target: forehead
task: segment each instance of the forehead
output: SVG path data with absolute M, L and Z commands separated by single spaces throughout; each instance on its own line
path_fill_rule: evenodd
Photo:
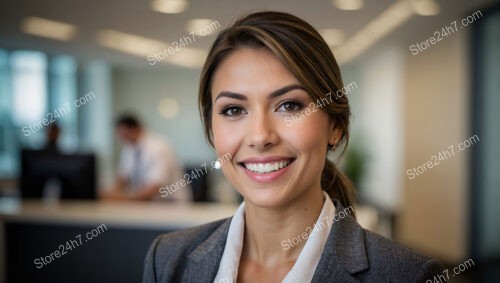
M 216 95 L 221 91 L 231 91 L 244 94 L 263 93 L 269 93 L 284 86 L 292 83 L 299 84 L 298 80 L 295 77 L 281 62 L 278 57 L 268 50 L 263 48 L 258 49 L 242 48 L 235 51 L 222 61 L 214 74 L 212 86 L 212 96 Z

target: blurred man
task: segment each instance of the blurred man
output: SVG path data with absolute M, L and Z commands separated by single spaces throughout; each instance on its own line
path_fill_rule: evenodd
M 58 154 L 60 151 L 58 145 L 58 140 L 61 131 L 58 125 L 54 122 L 53 123 L 52 122 L 47 130 L 46 137 L 46 143 L 43 149 L 42 150 L 48 153 Z
M 115 184 L 111 190 L 101 194 L 102 198 L 109 200 L 157 200 L 161 199 L 177 201 L 190 201 L 192 198 L 191 188 L 187 185 L 180 187 L 173 193 L 165 195 L 160 195 L 160 188 L 177 183 L 183 179 L 183 171 L 173 151 L 164 141 L 154 136 L 146 131 L 135 117 L 130 115 L 125 115 L 118 119 L 116 125 L 117 134 L 124 144 L 119 162 L 118 175 Z

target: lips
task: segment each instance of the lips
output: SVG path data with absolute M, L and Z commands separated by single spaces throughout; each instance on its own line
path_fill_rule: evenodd
M 259 182 L 271 182 L 276 180 L 285 174 L 295 159 L 287 157 L 265 157 L 261 158 L 251 158 L 238 163 L 243 169 L 247 176 L 253 180 Z

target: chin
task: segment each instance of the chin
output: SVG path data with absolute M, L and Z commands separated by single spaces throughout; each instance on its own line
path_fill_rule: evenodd
M 244 199 L 246 204 L 249 204 L 261 208 L 275 208 L 284 206 L 292 200 L 289 198 L 290 192 L 284 192 L 282 187 L 280 188 L 272 188 L 268 187 L 264 188 L 257 188 L 253 187 L 245 190 Z

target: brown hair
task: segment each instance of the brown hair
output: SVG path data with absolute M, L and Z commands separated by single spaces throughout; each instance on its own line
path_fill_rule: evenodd
M 220 33 L 213 44 L 202 69 L 199 90 L 199 107 L 207 140 L 213 146 L 211 122 L 212 103 L 211 92 L 212 78 L 219 64 L 230 54 L 240 48 L 264 48 L 272 52 L 295 76 L 305 88 L 313 101 L 330 98 L 331 103 L 326 103 L 322 109 L 328 113 L 335 124 L 335 128 L 341 131 L 342 135 L 340 140 L 335 146 L 342 145 L 342 153 L 344 152 L 349 140 L 349 125 L 350 109 L 347 97 L 343 95 L 332 98 L 332 94 L 337 93 L 342 89 L 343 83 L 338 65 L 329 47 L 322 37 L 311 25 L 299 18 L 287 13 L 268 11 L 253 13 L 239 19 L 231 26 Z M 321 186 L 329 195 L 332 199 L 337 198 L 346 208 L 354 203 L 355 197 L 354 187 L 349 180 L 330 160 L 326 159 L 321 179 Z M 334 145 L 328 145 L 327 150 L 332 149 Z

